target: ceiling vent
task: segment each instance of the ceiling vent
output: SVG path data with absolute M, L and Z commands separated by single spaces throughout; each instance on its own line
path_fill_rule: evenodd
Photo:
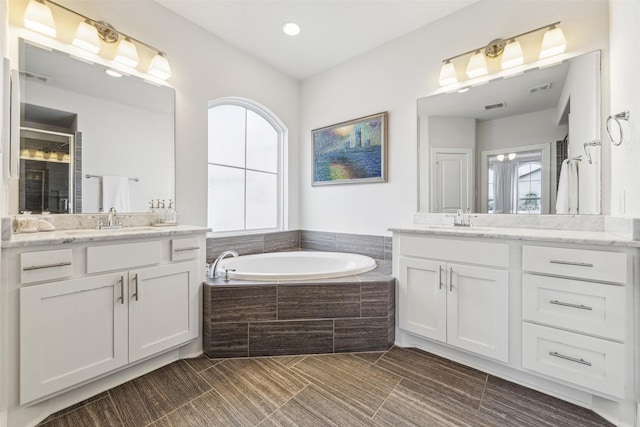
M 506 102 L 502 102 L 498 103 L 489 105 L 485 105 L 484 108 L 486 110 L 491 110 L 495 109 L 502 108 L 506 107 Z
M 550 82 L 535 87 L 529 88 L 529 93 L 532 94 L 539 92 L 545 91 L 550 89 L 552 85 L 552 83 Z
M 43 83 L 48 83 L 52 79 L 51 78 L 47 76 L 41 75 L 27 71 L 20 71 L 19 74 L 24 77 L 27 78 L 34 79 Z

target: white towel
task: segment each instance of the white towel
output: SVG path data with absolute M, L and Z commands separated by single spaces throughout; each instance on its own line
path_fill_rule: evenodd
M 118 212 L 130 212 L 130 202 L 129 181 L 128 177 L 122 176 L 102 176 L 102 207 L 104 212 L 107 212 L 113 206 Z
M 556 214 L 578 214 L 579 191 L 578 180 L 578 162 L 575 160 L 565 159 L 562 164 L 557 194 L 556 207 Z

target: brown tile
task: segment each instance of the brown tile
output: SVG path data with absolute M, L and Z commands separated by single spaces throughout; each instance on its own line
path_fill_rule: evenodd
M 260 427 L 323 426 L 367 427 L 371 425 L 370 418 L 344 402 L 329 392 L 315 385 L 310 385 L 283 406 L 262 423 Z
M 287 367 L 290 368 L 302 360 L 307 356 L 305 355 L 298 355 L 294 356 L 274 356 L 273 359 Z
M 248 356 L 248 323 L 211 323 L 210 328 L 210 337 L 205 342 L 209 345 L 203 349 L 206 354 L 210 358 L 244 357 Z
M 359 352 L 351 354 L 353 355 L 353 356 L 364 360 L 370 363 L 374 363 L 386 352 L 382 351 L 377 351 L 373 352 Z
M 384 239 L 384 250 L 385 256 L 384 260 L 391 261 L 392 261 L 392 252 L 393 254 L 392 247 L 392 237 L 390 236 L 385 236 Z
M 114 406 L 110 398 L 107 396 L 86 404 L 74 410 L 69 411 L 58 417 L 40 425 L 44 427 L 114 427 L 123 425 Z
M 396 279 L 388 279 L 390 280 L 366 282 L 361 283 L 361 317 L 386 317 L 390 315 L 389 311 L 390 303 L 393 299 L 393 286 L 390 284 Z
M 277 285 L 271 285 L 241 286 L 207 286 L 208 290 L 207 294 L 210 301 L 210 309 L 205 318 L 210 320 L 212 323 L 221 322 L 238 322 L 261 321 L 276 320 Z
M 217 258 L 221 253 L 227 250 L 235 250 L 240 255 L 255 254 L 264 252 L 264 234 L 252 234 L 250 235 L 243 235 L 220 237 L 207 238 L 207 262 L 211 262 Z
M 422 426 L 426 427 L 439 426 L 448 427 L 469 426 L 500 426 L 502 420 L 480 412 L 476 409 L 459 405 L 458 401 L 450 396 L 441 394 L 429 387 L 425 387 L 408 380 L 403 379 L 391 394 L 374 417 L 375 425 L 386 426 Z
M 322 284 L 284 285 L 278 286 L 278 320 L 284 320 L 353 317 L 360 317 L 360 283 L 326 283 Z
M 208 391 L 211 387 L 183 361 L 178 361 L 173 363 L 110 390 L 113 401 L 125 426 L 136 427 L 146 425 L 155 421 L 193 399 Z
M 393 314 L 388 317 L 387 321 L 388 331 L 388 340 L 389 338 L 388 345 L 390 349 L 394 344 L 395 342 L 395 314 Z
M 304 354 L 333 353 L 333 320 L 311 320 L 305 321 L 263 322 L 251 323 L 249 329 L 249 356 L 268 356 Z
M 193 369 L 197 372 L 200 372 L 218 363 L 224 359 L 210 359 L 205 355 L 201 355 L 195 358 L 183 359 Z
M 310 381 L 328 392 L 332 395 L 357 409 L 371 418 L 401 379 L 399 376 L 390 373 L 372 364 L 348 354 L 337 354 L 335 355 L 310 356 L 293 367 L 293 371 L 302 375 Z
M 216 391 L 212 390 L 186 404 L 170 414 L 166 417 L 171 427 L 220 426 L 252 426 L 256 424 L 245 417 L 243 408 L 236 408 L 219 395 Z
M 480 403 L 480 399 L 486 382 L 487 374 L 466 366 L 436 356 L 416 349 L 394 347 L 378 360 L 375 365 L 429 388 L 437 391 L 451 399 L 472 408 L 477 409 Z
M 69 412 L 79 408 L 89 403 L 103 398 L 108 397 L 108 392 L 104 392 L 87 399 L 86 399 L 76 404 L 70 406 L 60 411 L 54 413 L 42 421 L 41 424 L 45 423 L 61 416 Z
M 218 393 L 254 425 L 260 422 L 305 387 L 308 383 L 305 379 L 271 358 L 256 358 L 252 359 L 228 359 L 202 373 L 203 377 L 213 388 Z
M 382 236 L 336 233 L 336 251 L 339 252 L 353 253 L 365 255 L 375 259 L 384 260 L 384 237 Z
M 388 326 L 386 317 L 380 317 L 376 318 L 340 319 L 335 319 L 334 334 L 334 352 L 384 351 L 390 347 L 388 343 Z
M 264 234 L 264 253 L 283 251 L 291 251 L 298 250 L 300 246 L 300 232 L 297 230 L 293 231 L 289 231 Z
M 336 233 L 324 232 L 319 231 L 301 230 L 300 235 L 300 247 L 303 249 L 307 249 L 319 251 L 336 252 Z
M 572 425 L 584 427 L 589 426 L 613 426 L 592 411 L 533 390 L 489 375 L 489 377 L 481 405 L 481 411 L 488 413 L 503 420 L 503 425 L 516 426 L 567 426 Z

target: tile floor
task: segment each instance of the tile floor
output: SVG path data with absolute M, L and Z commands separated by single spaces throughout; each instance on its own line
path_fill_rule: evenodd
M 121 426 L 139 427 L 226 426 L 495 426 L 604 426 L 612 425 L 590 411 L 419 350 L 395 347 L 385 352 L 230 359 L 209 359 L 205 357 L 176 362 L 52 415 L 39 425 L 48 427 Z

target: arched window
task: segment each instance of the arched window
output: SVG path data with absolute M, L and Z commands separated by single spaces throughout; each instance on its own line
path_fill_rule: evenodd
M 264 107 L 248 100 L 237 98 L 226 98 L 210 102 L 208 112 L 208 225 L 214 232 L 230 232 L 254 230 L 280 230 L 284 228 L 284 202 L 285 198 L 283 170 L 286 129 L 279 119 Z

